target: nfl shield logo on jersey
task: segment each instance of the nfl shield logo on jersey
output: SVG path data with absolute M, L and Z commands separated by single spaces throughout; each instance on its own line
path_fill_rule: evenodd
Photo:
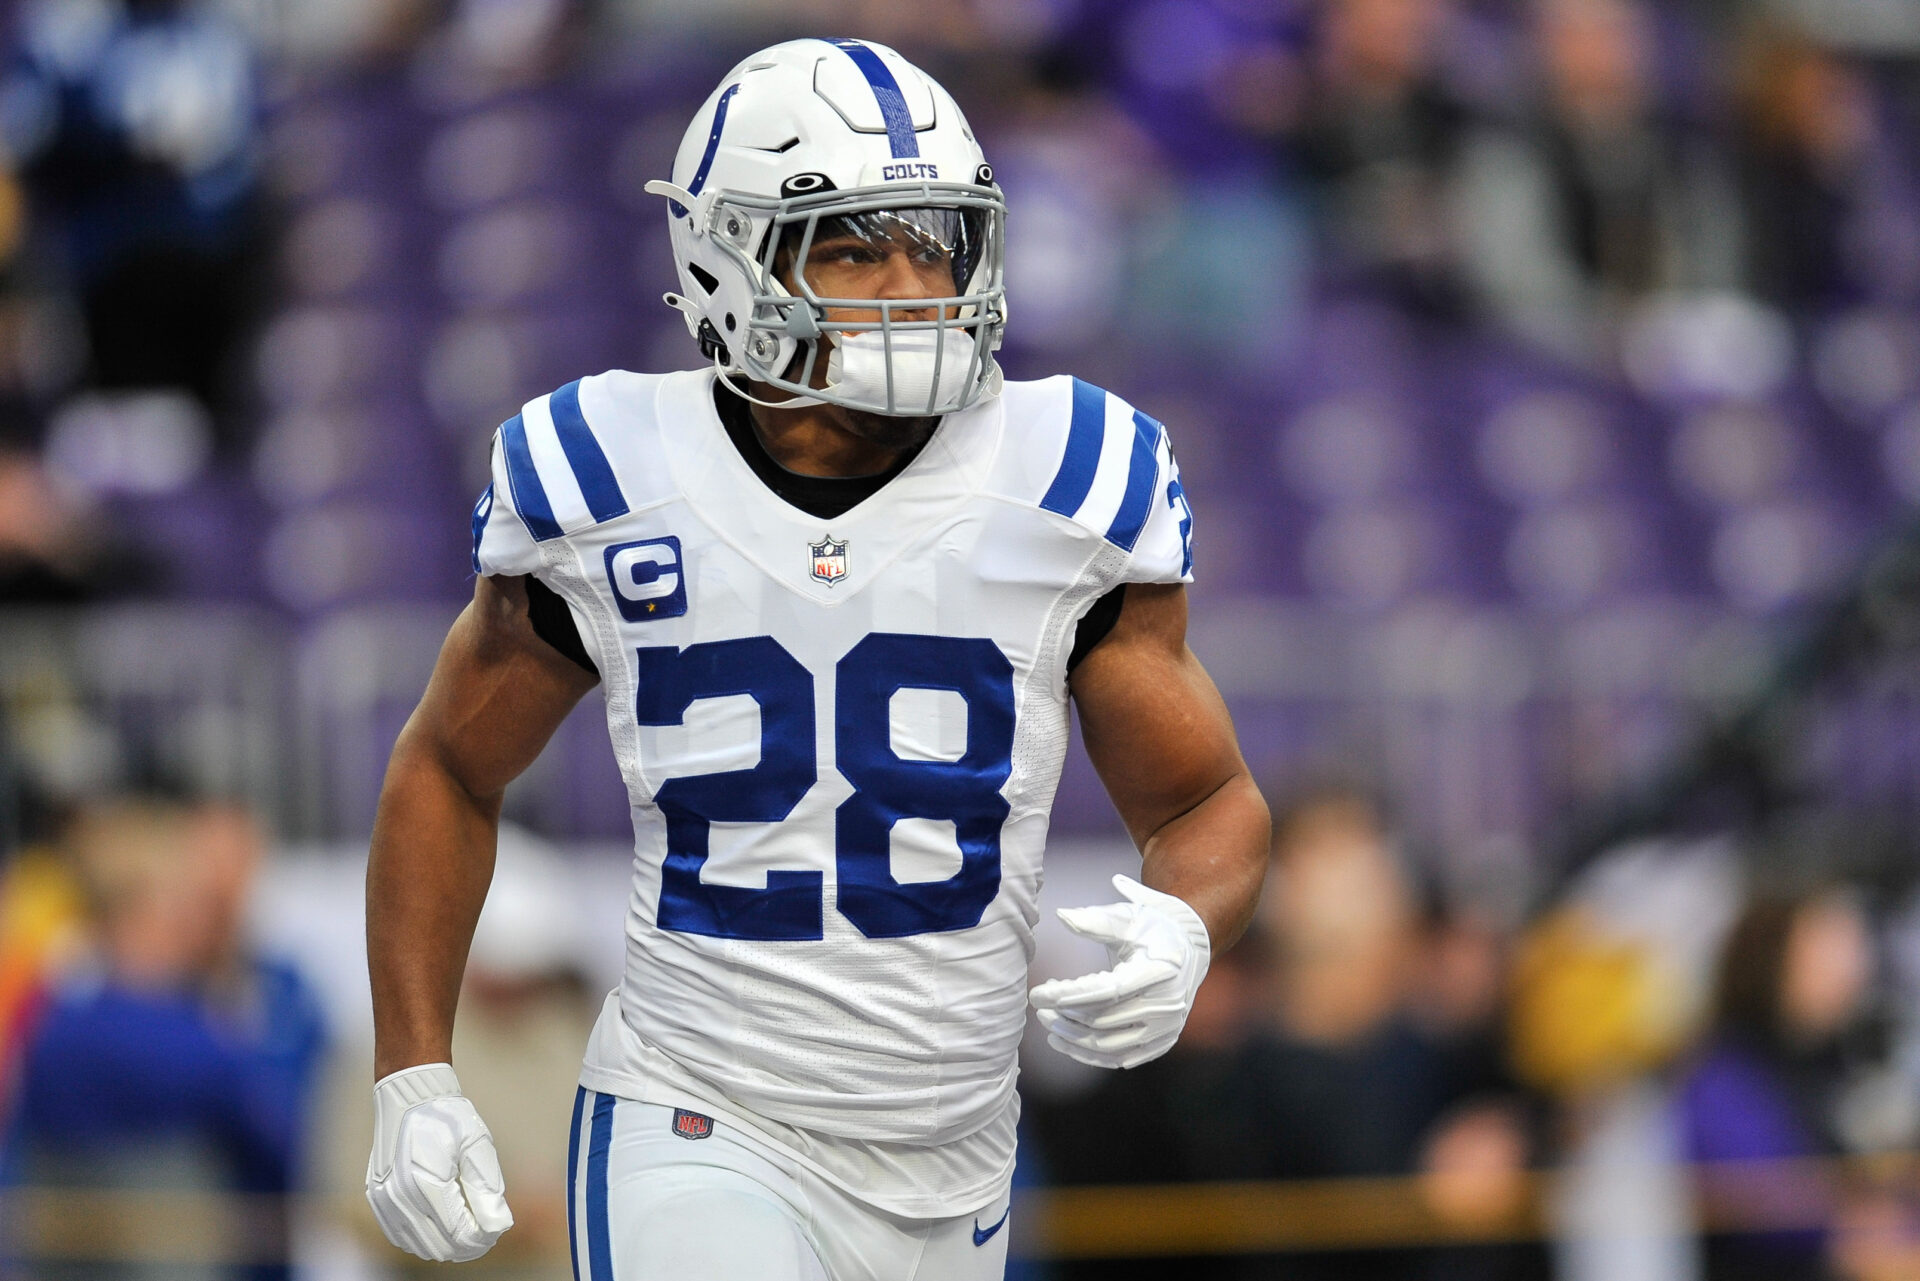
M 811 577 L 815 580 L 832 586 L 847 574 L 847 541 L 834 541 L 829 534 L 823 541 L 809 545 L 811 556 Z
M 710 1117 L 684 1109 L 675 1108 L 673 1116 L 673 1129 L 680 1137 L 691 1140 L 697 1140 L 709 1137 L 712 1132 L 713 1121 Z

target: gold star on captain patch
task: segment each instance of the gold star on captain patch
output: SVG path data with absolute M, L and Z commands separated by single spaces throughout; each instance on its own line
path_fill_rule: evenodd
M 653 602 L 649 602 L 647 605 L 647 609 L 649 613 L 655 612 L 657 605 Z

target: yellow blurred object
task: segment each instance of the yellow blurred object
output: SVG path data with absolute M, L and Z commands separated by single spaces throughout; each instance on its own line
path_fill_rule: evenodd
M 1515 1069 L 1528 1084 L 1557 1093 L 1576 1093 L 1623 1079 L 1667 1061 L 1684 1043 L 1688 1021 L 1676 987 L 1646 944 L 1620 938 L 1585 910 L 1570 906 L 1544 917 L 1519 944 L 1513 976 L 1510 1051 Z
M 48 851 L 28 850 L 19 855 L 0 877 L 0 1062 L 9 1057 L 31 1000 L 47 972 L 77 939 L 83 910 L 80 890 L 61 861 Z
M 23 191 L 15 178 L 0 168 L 0 268 L 10 262 L 24 243 L 27 221 L 27 209 Z

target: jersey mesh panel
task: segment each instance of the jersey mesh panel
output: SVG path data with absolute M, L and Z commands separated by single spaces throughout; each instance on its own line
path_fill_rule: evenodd
M 1013 750 L 1013 778 L 1028 780 L 1030 785 L 1018 794 L 1008 794 L 1014 817 L 1049 809 L 1071 736 L 1066 717 L 1026 715 L 1027 708 L 1041 706 L 1065 678 L 1066 659 L 1071 646 L 1073 628 L 1092 603 L 1119 582 L 1129 554 L 1101 540 L 1077 585 L 1061 596 L 1045 621 L 1037 651 L 1045 660 L 1036 662 L 1017 692 L 1019 714 Z

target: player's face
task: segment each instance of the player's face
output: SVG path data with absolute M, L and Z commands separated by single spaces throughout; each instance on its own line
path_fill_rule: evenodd
M 801 293 L 800 279 L 816 298 L 835 301 L 826 307 L 824 319 L 871 323 L 881 319 L 881 309 L 850 304 L 857 300 L 896 303 L 955 296 L 967 284 L 983 250 L 984 219 L 976 213 L 938 207 L 905 207 L 819 219 L 808 238 L 800 224 L 787 228 L 774 264 L 776 275 L 790 292 Z M 894 320 L 929 320 L 936 309 L 894 306 L 887 311 Z
M 895 303 L 956 296 L 977 253 L 978 231 L 966 217 L 950 209 L 901 209 L 820 221 L 798 272 L 816 297 L 841 301 L 866 300 Z M 938 419 L 836 409 L 833 416 L 852 434 L 887 449 L 900 450 L 920 444 L 932 433 Z M 871 324 L 883 318 L 880 306 L 825 305 L 821 346 L 812 371 L 811 385 L 824 388 L 836 321 Z M 800 236 L 793 231 L 776 260 L 776 274 L 789 292 L 800 293 L 795 272 Z M 928 321 L 943 309 L 948 318 L 958 317 L 958 308 L 894 306 L 885 311 L 893 321 Z M 801 354 L 786 374 L 798 378 L 806 362 Z
M 904 218 L 880 215 L 861 220 L 868 225 L 855 228 L 846 220 L 834 220 L 821 226 L 808 253 L 804 274 L 807 283 L 821 298 L 899 301 L 951 297 L 956 293 L 954 248 L 940 239 L 934 230 Z M 880 319 L 879 308 L 828 307 L 826 320 L 873 321 Z M 914 320 L 932 319 L 932 308 L 895 309 L 890 312 L 895 319 Z

